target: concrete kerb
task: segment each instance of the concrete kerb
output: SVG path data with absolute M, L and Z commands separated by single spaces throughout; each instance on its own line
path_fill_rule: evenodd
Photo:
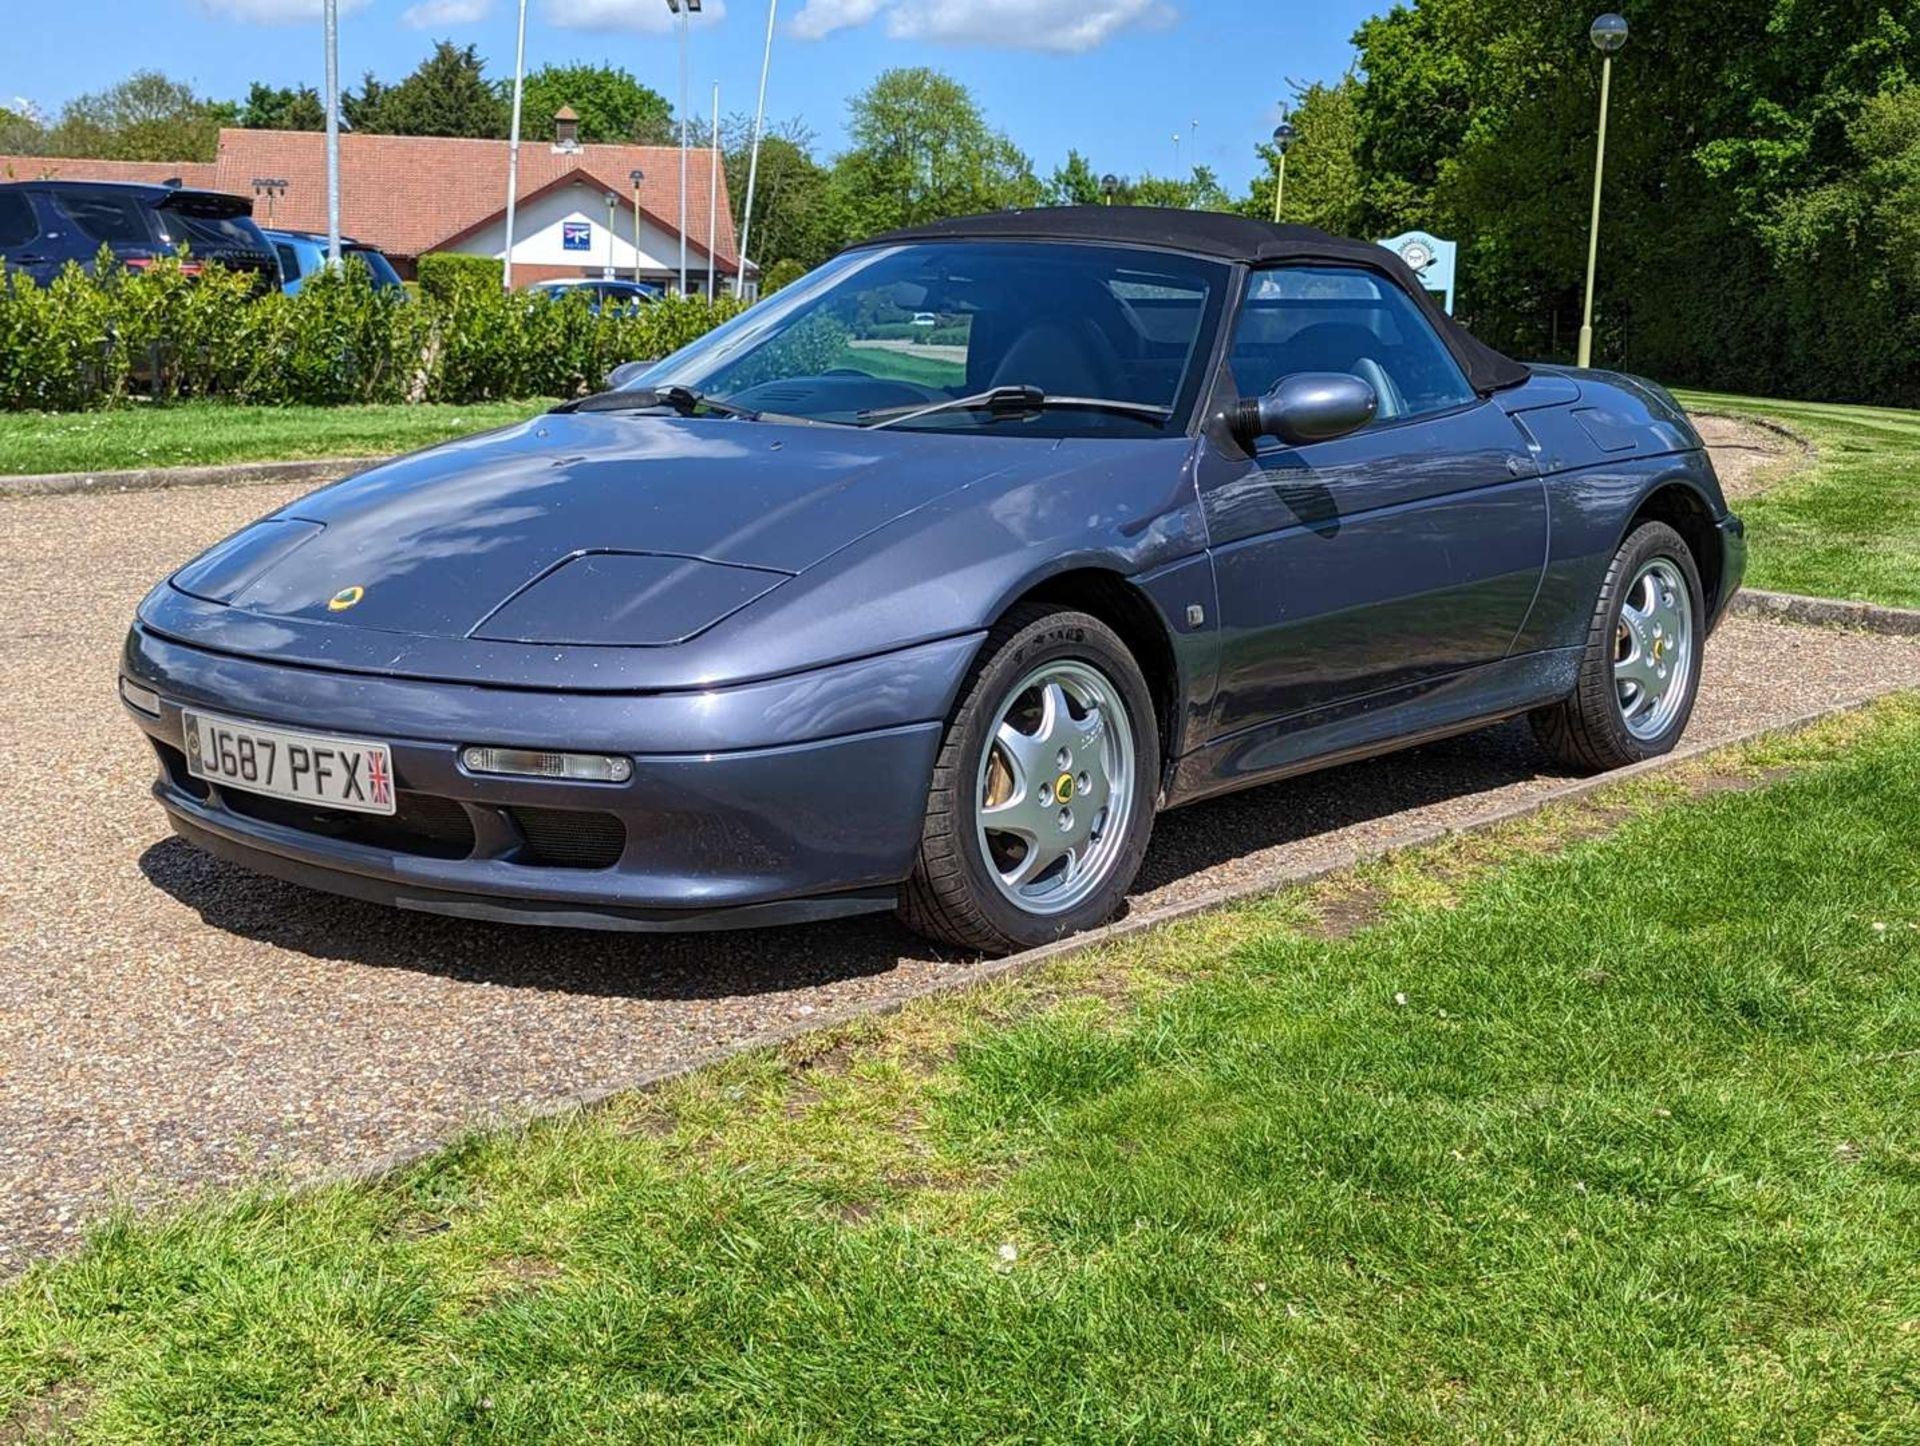
M 186 487 L 279 484 L 315 485 L 330 482 L 377 463 L 379 458 L 327 458 L 296 461 L 263 462 L 184 467 L 162 467 L 128 470 L 0 476 L 0 498 L 30 498 L 95 493 L 117 493 Z

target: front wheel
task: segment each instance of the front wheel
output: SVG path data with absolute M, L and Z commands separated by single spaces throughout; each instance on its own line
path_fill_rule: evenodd
M 1648 522 L 1635 529 L 1620 547 L 1603 582 L 1591 620 L 1574 694 L 1560 703 L 1534 712 L 1530 717 L 1537 739 L 1562 762 L 1586 770 L 1612 769 L 1665 754 L 1675 746 L 1688 723 L 1697 695 L 1704 647 L 1706 611 L 1697 566 L 1683 538 L 1664 523 Z
M 1152 699 L 1139 667 L 1120 638 L 1092 615 L 1036 606 L 1016 608 L 989 636 L 941 743 L 915 868 L 901 896 L 900 915 L 916 931 L 968 950 L 1000 953 L 1044 943 L 1104 923 L 1118 910 L 1143 858 L 1151 828 L 1160 750 Z

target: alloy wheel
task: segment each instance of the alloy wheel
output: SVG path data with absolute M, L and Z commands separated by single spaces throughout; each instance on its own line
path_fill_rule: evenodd
M 1011 689 L 996 712 L 977 774 L 978 842 L 987 872 L 1004 896 L 1025 912 L 1042 915 L 1063 914 L 1083 902 L 1105 883 L 1121 853 L 1137 801 L 1133 723 L 1117 686 L 1098 668 L 1077 660 L 1056 660 L 1033 670 Z

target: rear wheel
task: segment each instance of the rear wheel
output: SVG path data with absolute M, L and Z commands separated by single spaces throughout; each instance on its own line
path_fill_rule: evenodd
M 1705 607 L 1697 566 L 1684 540 L 1664 523 L 1648 522 L 1635 529 L 1618 550 L 1596 600 L 1574 693 L 1565 701 L 1530 715 L 1537 738 L 1562 762 L 1591 771 L 1615 768 L 1668 753 L 1683 734 L 1696 700 L 1705 636 Z
M 1117 911 L 1145 853 L 1160 755 L 1151 696 L 1135 660 L 1115 633 L 1088 614 L 1029 605 L 1015 610 L 990 634 L 938 754 L 916 867 L 901 897 L 900 916 L 915 930 L 965 949 L 999 953 L 1043 943 L 1104 923 Z

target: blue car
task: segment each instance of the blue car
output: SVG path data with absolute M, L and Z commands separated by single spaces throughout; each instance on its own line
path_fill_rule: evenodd
M 278 258 L 282 289 L 288 294 L 298 293 L 308 277 L 325 267 L 329 240 L 324 234 L 268 228 L 263 233 Z M 342 260 L 356 259 L 366 266 L 376 289 L 393 289 L 404 291 L 404 283 L 388 258 L 378 250 L 350 238 L 342 237 Z
M 1697 434 L 1664 390 L 1626 375 L 1521 365 L 1483 346 L 1441 313 L 1398 259 L 1374 245 L 1236 217 L 1102 207 L 1002 213 L 903 231 L 862 244 L 619 386 L 524 423 L 385 464 L 280 508 L 176 572 L 145 598 L 123 649 L 121 699 L 156 749 L 156 795 L 182 837 L 246 868 L 365 900 L 483 920 L 642 930 L 758 925 L 894 909 L 914 928 L 968 951 L 1011 951 L 1100 924 L 1122 907 L 1160 809 L 1525 714 L 1559 763 L 1606 769 L 1667 752 L 1688 725 L 1706 638 L 1741 581 L 1745 546 Z M 901 336 L 923 312 L 943 317 L 941 345 Z
M 185 254 L 189 273 L 210 262 L 251 277 L 261 292 L 279 283 L 274 254 L 252 219 L 252 202 L 248 198 L 168 184 L 45 179 L 0 183 L 0 268 L 22 272 L 44 286 L 71 263 L 91 272 L 104 248 L 121 267 L 142 270 L 162 258 Z

